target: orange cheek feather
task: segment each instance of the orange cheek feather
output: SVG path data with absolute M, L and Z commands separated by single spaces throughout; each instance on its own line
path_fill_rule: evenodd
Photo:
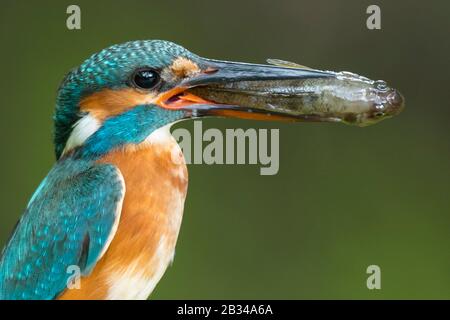
M 103 121 L 108 118 L 122 113 L 138 105 L 150 104 L 154 104 L 166 109 L 179 109 L 194 104 L 212 104 L 213 102 L 205 100 L 192 94 L 182 92 L 188 88 L 182 87 L 176 87 L 158 95 L 154 93 L 142 92 L 130 88 L 119 90 L 104 89 L 85 98 L 80 103 L 80 110 L 83 112 L 88 112 L 98 120 Z
M 109 117 L 119 114 L 138 105 L 153 103 L 157 97 L 154 93 L 140 92 L 131 88 L 124 89 L 118 90 L 107 89 L 97 92 L 83 99 L 80 103 L 80 110 L 84 112 L 89 112 L 96 118 L 101 121 L 102 121 Z

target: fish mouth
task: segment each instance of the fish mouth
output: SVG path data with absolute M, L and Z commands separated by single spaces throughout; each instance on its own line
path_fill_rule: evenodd
M 389 89 L 384 96 L 382 103 L 374 103 L 371 108 L 369 112 L 363 114 L 359 117 L 359 121 L 355 125 L 362 126 L 367 126 L 395 116 L 401 113 L 405 106 L 405 99 L 399 91 L 395 89 Z
M 388 114 L 392 116 L 398 115 L 401 111 L 402 112 L 405 106 L 405 99 L 401 93 L 397 90 L 396 89 L 392 89 L 390 93 L 387 95 L 386 99 L 388 103 L 387 110 Z

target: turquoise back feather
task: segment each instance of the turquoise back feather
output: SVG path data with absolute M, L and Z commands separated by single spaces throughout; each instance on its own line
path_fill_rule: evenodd
M 73 274 L 66 269 L 70 266 L 78 266 L 82 275 L 89 274 L 104 249 L 118 215 L 124 194 L 123 180 L 119 171 L 114 166 L 67 158 L 58 162 L 52 169 L 26 209 L 0 259 L 0 299 L 54 299 L 66 288 L 68 279 Z

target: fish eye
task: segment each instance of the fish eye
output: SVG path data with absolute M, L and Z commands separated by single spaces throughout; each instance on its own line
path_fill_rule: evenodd
M 159 82 L 160 81 L 160 77 L 158 73 L 154 70 L 149 68 L 144 68 L 135 71 L 132 76 L 131 81 L 134 86 L 141 89 L 151 89 L 155 87 Z
M 386 82 L 382 80 L 379 80 L 375 82 L 375 85 L 376 89 L 383 92 L 388 90 L 388 87 Z

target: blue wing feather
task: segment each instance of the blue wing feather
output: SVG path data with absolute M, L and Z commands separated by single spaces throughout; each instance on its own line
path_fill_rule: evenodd
M 115 166 L 104 164 L 95 164 L 87 161 L 67 158 L 58 162 L 51 170 L 30 201 L 0 259 L 0 299 L 53 299 L 65 290 L 69 277 L 73 274 L 66 271 L 69 266 L 78 266 L 83 275 L 89 274 L 106 246 L 114 225 L 119 216 L 124 193 L 123 179 L 119 170 Z

